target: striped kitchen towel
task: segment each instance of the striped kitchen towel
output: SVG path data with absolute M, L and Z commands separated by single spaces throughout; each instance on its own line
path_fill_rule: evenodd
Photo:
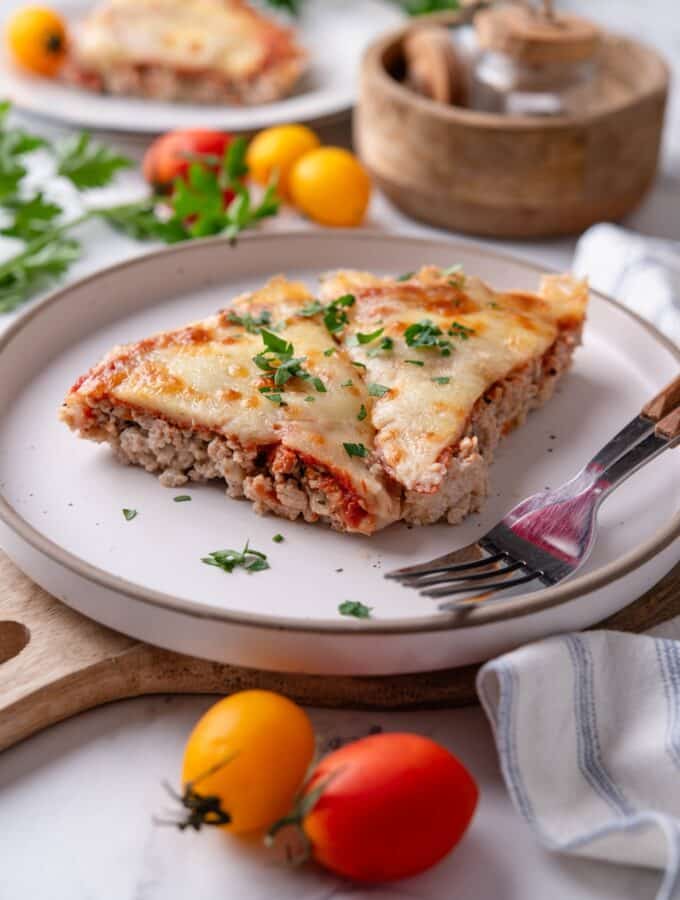
M 680 242 L 648 237 L 611 224 L 599 224 L 589 228 L 578 241 L 573 266 L 576 275 L 588 277 L 593 288 L 612 296 L 652 323 L 669 338 L 680 345 Z
M 477 691 L 494 730 L 502 772 L 515 808 L 547 849 L 623 864 L 646 866 L 661 869 L 657 900 L 680 898 L 680 642 L 665 638 L 603 631 L 556 637 L 523 647 L 484 665 L 478 674 Z

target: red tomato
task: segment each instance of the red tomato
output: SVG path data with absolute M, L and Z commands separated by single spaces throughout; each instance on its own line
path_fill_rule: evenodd
M 187 129 L 170 132 L 156 139 L 147 150 L 143 162 L 143 173 L 145 180 L 158 189 L 163 190 L 169 189 L 176 178 L 185 176 L 191 163 L 188 155 L 207 155 L 216 157 L 220 160 L 233 137 L 226 133 L 201 129 Z
M 368 737 L 347 745 L 323 759 L 316 768 L 305 790 L 305 795 L 324 784 L 320 797 L 301 824 L 311 843 L 314 858 L 325 867 L 354 880 L 369 882 L 390 881 L 415 875 L 438 862 L 458 843 L 471 821 L 478 800 L 478 789 L 471 775 L 458 759 L 447 750 L 428 738 L 407 733 L 386 733 Z

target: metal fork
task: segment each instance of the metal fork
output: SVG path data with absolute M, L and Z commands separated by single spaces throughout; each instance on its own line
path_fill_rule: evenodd
M 501 521 L 479 540 L 458 550 L 424 563 L 387 573 L 385 577 L 399 580 L 405 586 L 419 589 L 424 596 L 437 598 L 472 592 L 477 596 L 460 598 L 440 604 L 440 610 L 454 610 L 479 602 L 479 594 L 489 595 L 525 584 L 530 592 L 556 584 L 574 573 L 588 558 L 595 540 L 597 511 L 600 505 L 611 492 L 630 476 L 667 449 L 680 444 L 680 375 L 653 399 L 570 480 L 556 489 L 541 492 L 526 498 L 509 511 Z

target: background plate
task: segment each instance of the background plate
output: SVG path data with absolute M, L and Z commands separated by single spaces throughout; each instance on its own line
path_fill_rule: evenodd
M 617 491 L 601 510 L 601 536 L 582 577 L 531 596 L 531 615 L 453 630 L 451 617 L 437 612 L 435 603 L 382 578 L 382 572 L 438 555 L 479 536 L 522 496 L 565 479 L 678 370 L 678 351 L 627 312 L 599 295 L 593 295 L 584 345 L 577 353 L 575 368 L 553 400 L 503 443 L 492 471 L 492 494 L 484 510 L 460 526 L 392 527 L 370 538 L 337 534 L 322 527 L 258 517 L 247 503 L 225 499 L 222 490 L 212 485 L 167 490 L 144 471 L 117 465 L 108 449 L 76 439 L 56 418 L 56 410 L 71 382 L 113 345 L 200 318 L 279 271 L 313 284 L 321 270 L 350 266 L 393 274 L 425 264 L 461 264 L 499 288 L 535 289 L 539 275 L 534 267 L 469 245 L 362 233 L 321 232 L 312 234 L 262 235 L 241 239 L 236 249 L 219 239 L 164 250 L 112 268 L 54 294 L 15 324 L 0 344 L 0 384 L 4 385 L 0 423 L 0 515 L 7 525 L 0 537 L 10 556 L 47 590 L 99 621 L 153 643 L 216 660 L 273 669 L 362 674 L 433 669 L 477 661 L 529 639 L 560 630 L 584 627 L 625 606 L 662 575 L 677 557 L 680 454 L 666 454 Z M 210 550 L 241 546 L 246 539 L 270 556 L 272 570 L 254 575 L 238 572 L 230 576 L 199 561 Z M 348 598 L 374 607 L 373 620 L 358 622 L 338 616 L 337 605 Z M 139 517 L 126 523 L 121 508 L 137 508 Z M 192 503 L 175 504 L 174 494 L 191 492 Z M 277 531 L 286 536 L 283 544 L 270 541 Z M 512 601 L 527 613 L 525 599 Z
M 153 134 L 181 127 L 201 127 L 238 131 L 250 131 L 281 123 L 323 120 L 349 110 L 354 103 L 359 60 L 364 49 L 373 38 L 403 21 L 403 15 L 395 5 L 385 0 L 315 0 L 304 4 L 300 17 L 292 23 L 310 56 L 310 67 L 291 96 L 277 102 L 249 107 L 240 106 L 178 104 L 96 94 L 21 72 L 11 63 L 4 45 L 4 40 L 0 41 L 0 96 L 11 99 L 19 109 L 73 126 L 98 130 Z M 55 0 L 50 5 L 71 20 L 82 17 L 93 4 L 80 0 Z M 19 0 L 6 0 L 2 4 L 3 21 L 12 10 L 25 4 Z

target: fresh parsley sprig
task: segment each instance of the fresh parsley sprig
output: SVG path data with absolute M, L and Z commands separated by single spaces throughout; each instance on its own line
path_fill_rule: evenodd
M 51 144 L 40 137 L 8 125 L 9 102 L 0 102 L 0 208 L 9 222 L 0 231 L 1 235 L 25 241 L 25 247 L 0 265 L 0 312 L 10 311 L 65 273 L 82 252 L 81 242 L 70 233 L 87 220 L 98 218 L 137 240 L 154 240 L 169 244 L 210 235 L 223 234 L 232 239 L 244 230 L 277 213 L 280 203 L 274 182 L 268 186 L 259 202 L 254 201 L 243 180 L 248 171 L 245 158 L 247 144 L 244 138 L 237 138 L 231 142 L 218 166 L 211 158 L 199 158 L 190 165 L 186 181 L 177 178 L 170 197 L 152 195 L 138 202 L 102 208 L 91 208 L 73 219 L 65 220 L 65 210 L 39 190 L 28 193 L 24 179 L 28 171 L 25 157 L 37 150 L 43 150 L 53 157 L 56 175 L 67 179 L 78 192 L 107 186 L 120 171 L 133 165 L 131 160 L 94 140 L 86 131 Z

